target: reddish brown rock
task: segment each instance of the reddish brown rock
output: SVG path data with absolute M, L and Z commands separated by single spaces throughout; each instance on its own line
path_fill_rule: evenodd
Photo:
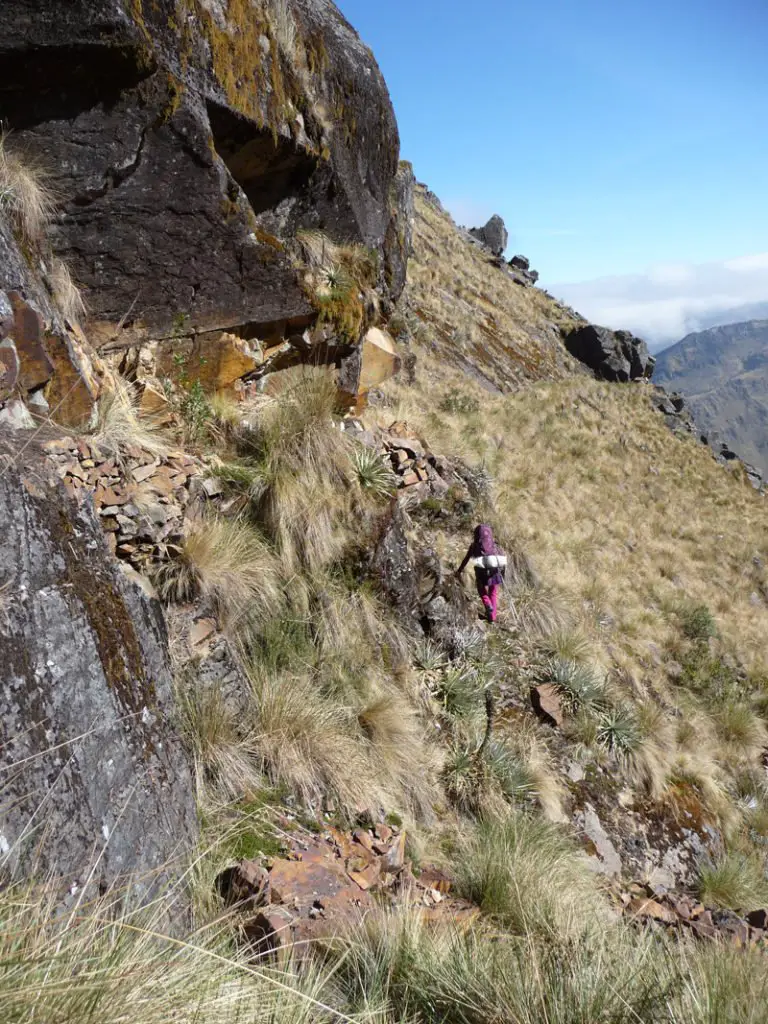
M 558 691 L 554 684 L 546 683 L 532 688 L 530 695 L 533 708 L 538 717 L 548 724 L 558 728 L 562 726 L 564 720 L 564 716 Z
M 358 829 L 353 832 L 353 839 L 370 854 L 374 854 L 374 849 L 373 840 L 368 831 L 362 829 Z
M 71 335 L 64 338 L 52 334 L 45 337 L 45 348 L 53 371 L 45 390 L 45 396 L 51 408 L 51 419 L 70 427 L 84 427 L 91 421 L 100 391 L 99 383 L 83 347 Z
M 426 866 L 421 871 L 418 878 L 418 883 L 428 888 L 433 889 L 444 895 L 448 893 L 452 887 L 452 880 L 445 872 L 438 868 L 430 866 Z
M 283 907 L 270 907 L 261 911 L 243 926 L 243 934 L 248 945 L 252 950 L 256 958 L 268 956 L 280 958 L 293 945 L 295 928 L 295 917 Z
M 393 832 L 391 827 L 385 824 L 377 824 L 374 829 L 375 835 L 382 843 L 388 843 L 393 836 Z
M 677 916 L 674 911 L 655 900 L 647 898 L 638 898 L 631 900 L 626 909 L 626 913 L 632 917 L 643 919 L 649 919 L 666 924 L 675 924 L 678 920 Z
M 746 915 L 746 921 L 754 928 L 761 930 L 768 930 L 768 910 L 764 909 L 760 909 L 751 912 Z
M 158 346 L 155 372 L 158 377 L 167 377 L 185 384 L 199 382 L 206 391 L 213 392 L 231 389 L 238 379 L 258 368 L 263 361 L 259 348 L 231 333 L 216 331 L 197 335 L 194 339 L 176 338 L 161 342 Z
M 19 380 L 20 368 L 20 361 L 13 339 L 7 338 L 0 343 L 0 401 L 4 401 L 11 395 Z
M 376 859 L 361 870 L 357 870 L 348 867 L 347 873 L 352 880 L 362 891 L 367 891 L 377 884 L 381 876 L 381 861 Z
M 405 863 L 406 841 L 406 833 L 403 829 L 396 838 L 390 849 L 386 857 L 386 871 L 395 873 L 401 870 Z
M 9 297 L 14 313 L 12 336 L 20 362 L 19 384 L 24 391 L 33 390 L 48 382 L 53 374 L 54 367 L 44 347 L 44 326 L 42 316 L 16 292 L 10 292 Z

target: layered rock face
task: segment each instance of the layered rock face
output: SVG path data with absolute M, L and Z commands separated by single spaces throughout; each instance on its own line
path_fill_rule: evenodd
M 198 0 L 77 0 L 65 6 L 10 0 L 4 7 L 0 114 L 14 132 L 15 143 L 46 167 L 63 206 L 52 240 L 84 290 L 92 316 L 90 335 L 108 350 L 147 340 L 189 338 L 207 332 L 231 331 L 241 340 L 282 341 L 313 322 L 318 312 L 300 281 L 290 243 L 298 230 L 318 230 L 336 242 L 357 244 L 377 253 L 379 291 L 384 304 L 396 298 L 404 283 L 412 176 L 398 169 L 399 136 L 387 89 L 373 57 L 332 3 L 322 0 L 227 0 L 215 3 Z
M 50 463 L 37 460 L 23 469 L 7 468 L 0 479 L 2 609 L 0 613 L 0 656 L 3 666 L 1 736 L 3 765 L 0 810 L 0 860 L 8 870 L 46 872 L 62 879 L 74 893 L 88 882 L 104 887 L 131 873 L 135 895 L 143 897 L 165 881 L 175 859 L 187 853 L 197 832 L 191 775 L 175 725 L 166 634 L 161 608 L 124 574 L 108 554 L 102 531 L 91 505 L 77 505 L 51 477 Z

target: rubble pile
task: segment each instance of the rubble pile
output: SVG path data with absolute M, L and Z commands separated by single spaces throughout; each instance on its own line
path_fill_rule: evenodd
M 768 910 L 761 909 L 748 913 L 744 918 L 729 910 L 708 909 L 691 895 L 668 892 L 661 887 L 633 884 L 629 891 L 621 894 L 620 899 L 625 917 L 640 923 L 663 927 L 671 930 L 689 934 L 701 940 L 719 940 L 740 949 L 756 948 L 768 952 Z
M 205 484 L 200 475 L 201 468 L 193 458 L 181 452 L 153 455 L 136 446 L 127 445 L 117 457 L 104 453 L 93 441 L 67 436 L 46 442 L 43 449 L 56 466 L 58 474 L 70 494 L 84 500 L 91 497 L 106 535 L 108 545 L 113 554 L 130 563 L 139 571 L 146 570 L 148 564 L 172 554 L 182 536 L 184 515 L 193 497 Z
M 469 923 L 480 913 L 476 907 L 451 895 L 452 881 L 438 868 L 424 867 L 416 878 L 406 855 L 406 832 L 398 827 L 380 824 L 370 828 L 359 828 L 350 833 L 329 826 L 320 834 L 292 840 L 288 855 L 267 860 L 243 860 L 220 875 L 216 885 L 227 903 L 242 914 L 241 934 L 255 955 L 278 955 L 289 948 L 339 931 L 341 923 L 352 924 L 387 899 L 394 905 L 414 908 L 430 920 L 445 916 L 458 923 Z

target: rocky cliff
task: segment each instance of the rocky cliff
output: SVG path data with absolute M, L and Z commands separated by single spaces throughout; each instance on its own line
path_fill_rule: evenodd
M 21 456 L 6 434 L 2 439 L 5 461 L 0 483 L 2 603 L 0 635 L 3 773 L 0 818 L 0 861 L 8 874 L 33 871 L 58 877 L 76 894 L 87 884 L 104 889 L 131 876 L 136 894 L 145 895 L 167 882 L 169 870 L 179 870 L 197 834 L 190 770 L 177 728 L 166 632 L 162 610 L 108 555 L 103 532 L 91 505 L 78 505 L 67 496 L 48 462 L 32 446 Z
M 187 0 L 112 3 L 78 0 L 63 11 L 20 0 L 6 4 L 0 57 L 6 70 L 0 90 L 0 117 L 14 133 L 13 145 L 44 168 L 59 204 L 51 241 L 83 290 L 90 312 L 89 335 L 93 343 L 114 351 L 141 342 L 173 338 L 173 348 L 198 335 L 215 346 L 224 330 L 255 350 L 253 369 L 261 362 L 261 354 L 301 333 L 318 318 L 318 294 L 305 286 L 293 240 L 299 231 L 319 232 L 331 242 L 358 245 L 373 256 L 371 281 L 385 309 L 403 288 L 408 235 L 409 171 L 398 167 L 398 132 L 387 90 L 373 56 L 332 4 L 321 0 L 209 3 Z M 348 349 L 359 341 L 362 318 L 344 340 Z

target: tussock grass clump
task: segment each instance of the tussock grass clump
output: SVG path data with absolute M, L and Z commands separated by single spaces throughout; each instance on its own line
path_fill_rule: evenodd
M 279 566 L 272 551 L 254 528 L 244 521 L 210 517 L 195 522 L 184 540 L 182 553 L 161 567 L 157 577 L 159 591 L 165 600 L 183 602 L 198 596 L 211 601 L 227 624 L 234 625 L 247 618 L 249 622 L 262 622 L 274 616 L 284 600 Z
M 80 290 L 75 284 L 68 266 L 61 258 L 53 257 L 50 273 L 50 282 L 56 304 L 67 321 L 77 322 L 83 319 L 87 313 L 86 305 Z
M 300 974 L 282 973 L 246 960 L 229 941 L 230 925 L 220 918 L 217 927 L 183 937 L 164 937 L 167 920 L 184 916 L 169 895 L 148 909 L 131 912 L 123 905 L 131 893 L 113 893 L 95 902 L 75 902 L 72 910 L 64 910 L 54 888 L 41 883 L 3 887 L 0 896 L 0 996 L 5 1024 L 33 1024 L 42 1020 L 91 1024 L 124 1024 L 128 1018 L 147 1024 L 194 1020 L 203 1024 L 302 1024 L 326 1018 L 320 998 L 326 980 L 308 963 Z
M 567 620 L 567 614 L 563 606 L 562 599 L 549 587 L 537 580 L 533 581 L 526 579 L 509 579 L 509 571 L 506 587 L 506 594 L 511 620 L 522 633 L 542 636 L 546 636 L 563 627 Z
M 601 904 L 594 877 L 573 842 L 557 826 L 522 812 L 513 812 L 508 817 L 482 822 L 461 845 L 457 866 L 459 892 L 516 934 L 538 934 L 564 937 L 581 935 L 599 916 Z
M 752 707 L 745 703 L 729 703 L 725 704 L 713 714 L 715 728 L 726 756 L 732 761 L 740 760 L 757 762 L 768 744 L 768 735 L 765 724 L 758 716 Z
M 17 228 L 28 242 L 38 243 L 44 239 L 55 207 L 53 194 L 45 182 L 45 173 L 32 162 L 21 154 L 13 151 L 8 134 L 0 134 L 0 206 L 9 212 Z
M 140 414 L 138 394 L 133 384 L 116 375 L 109 383 L 110 388 L 100 399 L 97 422 L 92 437 L 94 444 L 104 452 L 119 460 L 123 459 L 125 447 L 135 446 L 154 456 L 166 454 L 169 449 L 169 443 L 160 430 Z
M 255 702 L 252 738 L 254 753 L 259 756 L 262 770 L 273 784 L 287 786 L 307 804 L 319 808 L 326 794 L 334 794 L 345 809 L 364 805 L 382 792 L 365 749 L 356 734 L 356 723 L 349 711 L 345 712 L 335 701 L 322 697 L 309 679 L 285 674 L 274 677 L 260 674 L 253 678 Z
M 542 639 L 541 646 L 543 653 L 552 659 L 577 665 L 589 664 L 593 659 L 595 654 L 595 644 L 581 631 L 576 629 L 558 628 Z
M 282 375 L 269 392 L 251 406 L 249 413 L 250 429 L 242 434 L 241 450 L 258 471 L 258 483 L 251 486 L 251 505 L 253 514 L 266 531 L 288 570 L 304 569 L 313 574 L 339 556 L 349 541 L 353 502 L 349 443 L 333 420 L 337 395 L 332 374 L 301 367 Z
M 765 906 L 768 902 L 768 878 L 766 874 L 765 858 L 755 853 L 747 853 L 734 851 L 726 854 L 712 866 L 705 866 L 701 869 L 699 881 L 699 898 L 705 906 L 748 912 Z
M 190 745 L 195 766 L 195 776 L 198 786 L 198 800 L 203 807 L 207 801 L 222 800 L 231 801 L 260 788 L 263 782 L 260 764 L 242 728 L 242 724 L 228 707 L 220 688 L 213 686 L 209 688 L 196 686 L 188 680 L 177 688 L 177 697 L 181 713 L 181 724 Z

